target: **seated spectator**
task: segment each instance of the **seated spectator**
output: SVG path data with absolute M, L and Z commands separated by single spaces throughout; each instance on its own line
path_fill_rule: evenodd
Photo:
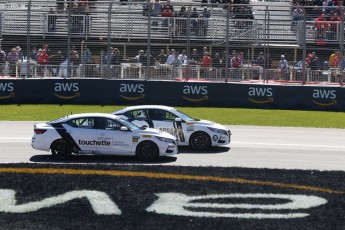
M 167 60 L 167 56 L 164 51 L 164 49 L 161 49 L 160 54 L 157 56 L 156 61 L 157 61 L 161 64 L 165 64 Z
M 326 16 L 325 14 L 321 14 L 318 18 L 315 19 L 316 39 L 325 39 L 325 37 L 326 33 L 330 26 L 326 18 Z

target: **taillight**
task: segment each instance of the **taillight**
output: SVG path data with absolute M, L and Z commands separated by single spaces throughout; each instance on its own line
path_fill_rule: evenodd
M 37 129 L 35 128 L 34 130 L 35 134 L 42 134 L 48 130 L 44 129 Z

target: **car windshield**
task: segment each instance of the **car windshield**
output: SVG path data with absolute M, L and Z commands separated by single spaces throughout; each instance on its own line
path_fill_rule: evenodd
M 178 110 L 175 110 L 175 115 L 176 115 L 185 121 L 194 121 L 199 119 L 195 119 L 182 112 Z
M 139 127 L 134 124 L 127 121 L 121 118 L 118 118 L 118 121 L 123 125 L 127 127 L 132 130 L 136 130 L 140 129 Z

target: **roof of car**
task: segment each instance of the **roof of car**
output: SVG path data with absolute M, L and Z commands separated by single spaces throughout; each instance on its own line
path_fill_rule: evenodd
M 115 113 L 122 113 L 130 110 L 141 109 L 158 109 L 171 110 L 175 110 L 175 108 L 167 106 L 161 105 L 139 105 L 137 106 L 132 106 L 126 107 L 122 109 L 112 112 Z
M 114 119 L 114 118 L 118 118 L 118 116 L 112 114 L 104 113 L 78 113 L 80 114 L 75 114 L 67 115 L 64 117 L 62 117 L 58 119 L 60 122 L 63 121 L 77 118 L 90 117 L 104 117 Z

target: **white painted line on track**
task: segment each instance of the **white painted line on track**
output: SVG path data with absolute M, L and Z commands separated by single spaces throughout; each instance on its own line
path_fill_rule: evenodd
M 345 146 L 327 145 L 323 145 L 305 144 L 293 144 L 275 143 L 265 143 L 259 142 L 261 143 L 247 142 L 231 142 L 230 145 L 247 145 L 272 146 L 277 146 L 294 147 L 310 147 L 327 148 L 344 148 L 345 150 Z

